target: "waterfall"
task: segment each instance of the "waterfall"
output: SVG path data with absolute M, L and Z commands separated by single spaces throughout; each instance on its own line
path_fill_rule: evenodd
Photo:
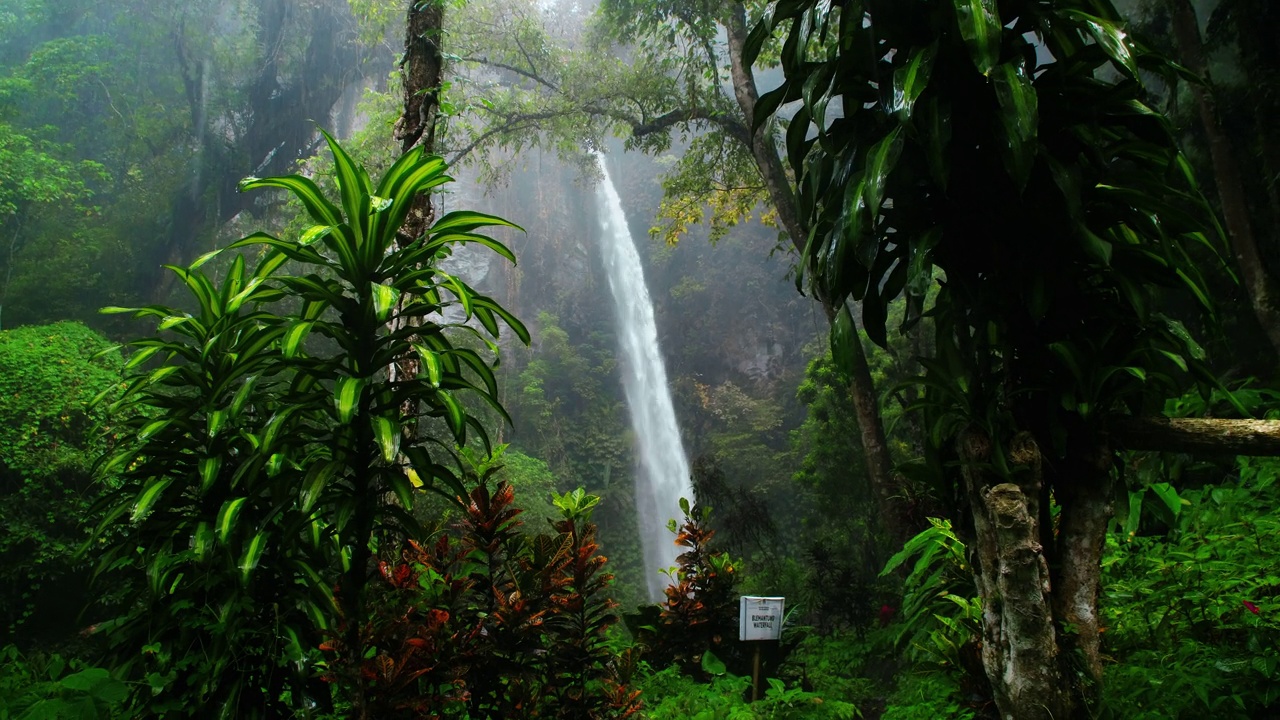
M 676 564 L 679 549 L 667 527 L 668 520 L 683 518 L 678 504 L 681 496 L 694 502 L 688 461 L 685 456 L 675 416 L 663 360 L 659 349 L 653 309 L 640 262 L 616 189 L 609 175 L 603 155 L 596 156 L 604 177 L 596 195 L 600 213 L 602 255 L 615 307 L 619 340 L 623 357 L 622 368 L 624 390 L 637 443 L 640 465 L 636 478 L 636 506 L 643 547 L 649 597 L 655 601 L 662 599 L 668 581 L 660 571 Z

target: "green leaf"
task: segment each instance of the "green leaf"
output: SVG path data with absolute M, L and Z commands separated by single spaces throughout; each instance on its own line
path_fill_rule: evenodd
M 258 531 L 251 539 L 246 548 L 239 565 L 242 581 L 247 581 L 252 571 L 257 567 L 262 554 L 266 548 L 269 535 L 266 531 Z
M 1153 483 L 1150 488 L 1168 509 L 1175 519 L 1178 517 L 1182 509 L 1183 501 L 1173 487 L 1167 483 Z
M 362 391 L 366 383 L 365 379 L 348 376 L 340 377 L 335 385 L 334 402 L 339 422 L 348 423 L 357 410 Z
M 383 415 L 378 415 L 371 418 L 371 424 L 375 439 L 381 451 L 384 462 L 393 463 L 399 451 L 401 435 L 399 425 L 393 418 Z
M 342 220 L 339 209 L 328 201 L 315 183 L 310 179 L 297 175 L 261 179 L 249 177 L 241 181 L 238 187 L 242 191 L 265 187 L 283 188 L 293 193 L 301 202 L 313 221 L 321 225 L 338 225 Z
M 422 368 L 426 375 L 429 383 L 432 387 L 438 388 L 441 382 L 442 372 L 440 356 L 421 343 L 415 343 L 413 346 L 417 352 L 421 360 Z
M 1131 51 L 1130 44 L 1124 31 L 1114 22 L 1076 10 L 1064 10 L 1064 14 L 1082 23 L 1116 66 L 1120 70 L 1133 79 L 1139 79 L 1138 65 Z
M 996 0 L 952 0 L 961 36 L 968 48 L 975 66 L 982 75 L 989 75 L 999 61 L 1002 24 L 999 17 Z
M 315 322 L 303 321 L 295 323 L 288 328 L 281 338 L 281 351 L 284 358 L 288 359 L 292 359 L 296 357 L 302 344 L 314 325 Z
M 221 456 L 213 456 L 201 459 L 199 463 L 199 472 L 201 479 L 201 494 L 207 493 L 217 479 L 223 461 Z
M 367 175 L 361 166 L 354 162 L 337 141 L 327 131 L 321 131 L 334 157 L 335 178 L 341 198 L 341 203 L 354 233 L 355 246 L 360 247 L 370 238 L 363 237 L 363 226 L 369 213 L 371 193 L 373 189 Z M 316 220 L 322 224 L 339 225 L 339 221 L 328 222 Z
M 873 222 L 879 214 L 887 177 L 894 167 L 903 147 L 902 126 L 896 126 L 872 148 L 867 157 L 864 178 L 866 204 Z
M 1019 189 L 1025 188 L 1038 150 L 1037 138 L 1039 122 L 1037 93 L 1022 61 L 1018 61 L 998 65 L 992 74 L 992 80 L 1001 112 L 1000 118 L 1004 131 L 1006 143 L 999 147 L 1006 167 Z
M 138 496 L 133 508 L 131 516 L 131 522 L 136 523 L 147 516 L 164 491 L 173 483 L 174 478 L 168 477 L 150 482 Z
M 193 537 L 193 549 L 197 559 L 202 560 L 206 557 L 208 553 L 213 547 L 215 540 L 215 535 L 213 525 L 206 521 L 200 521 L 198 525 Z
M 320 240 L 334 229 L 332 225 L 313 225 L 302 233 L 298 241 L 298 245 L 304 247 L 308 246 Z
M 215 522 L 217 535 L 220 542 L 226 543 L 230 535 L 234 530 L 243 506 L 247 500 L 246 496 L 225 501 L 220 509 Z
M 387 476 L 387 480 L 400 502 L 403 508 L 409 510 L 413 510 L 413 498 L 414 490 L 408 478 L 397 468 L 391 470 Z
M 375 315 L 379 322 L 385 322 L 389 319 L 399 300 L 401 292 L 392 286 L 378 283 L 371 283 L 371 294 L 374 305 Z
M 841 307 L 832 325 L 831 332 L 831 345 L 833 358 L 841 369 L 845 372 L 850 372 L 854 364 L 854 350 L 851 343 L 860 342 L 856 326 L 847 303 Z
M 509 227 L 519 230 L 523 232 L 523 228 L 502 218 L 492 215 L 471 211 L 460 210 L 448 213 L 440 218 L 429 230 L 430 236 L 435 236 L 445 232 L 456 233 L 467 233 L 482 227 L 496 226 Z M 514 263 L 514 256 L 510 258 Z
M 300 509 L 304 514 L 309 513 L 314 509 L 328 483 L 337 473 L 341 466 L 338 462 L 317 462 L 311 466 L 305 479 L 300 494 Z
M 916 48 L 907 64 L 895 70 L 892 89 L 892 96 L 888 105 L 888 112 L 896 115 L 899 121 L 905 124 L 910 121 L 916 102 L 927 86 L 937 49 L 937 42 L 926 47 Z
M 439 401 L 444 412 L 444 417 L 450 430 L 460 446 L 465 443 L 465 426 L 466 414 L 460 403 L 446 390 L 439 390 L 433 398 Z
M 717 676 L 725 675 L 727 672 L 727 668 L 724 662 L 717 657 L 709 650 L 703 652 L 701 663 L 702 670 L 710 675 Z

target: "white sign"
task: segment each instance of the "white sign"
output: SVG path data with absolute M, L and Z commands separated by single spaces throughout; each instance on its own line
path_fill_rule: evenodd
M 779 640 L 781 633 L 784 614 L 784 597 L 765 597 L 743 596 L 740 599 L 740 629 L 739 640 L 744 641 Z

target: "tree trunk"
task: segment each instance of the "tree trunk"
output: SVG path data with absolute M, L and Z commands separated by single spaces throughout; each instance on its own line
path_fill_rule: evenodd
M 748 33 L 744 4 L 732 2 L 725 23 L 734 95 L 741 110 L 745 126 L 751 130 L 750 149 L 782 226 L 802 263 L 808 233 L 798 213 L 794 194 L 773 138 L 764 125 L 753 127 L 756 106 L 759 96 L 752 71 L 743 61 L 743 50 Z M 851 344 L 852 366 L 848 368 L 851 383 L 849 392 L 855 408 L 870 484 L 873 489 L 885 529 L 894 545 L 900 545 L 908 539 L 910 533 L 903 519 L 907 517 L 899 490 L 901 485 L 889 452 L 876 394 L 859 333 Z M 821 298 L 829 320 L 833 320 L 837 309 L 825 298 Z
M 439 106 L 438 94 L 443 74 L 443 57 L 440 46 L 443 24 L 443 3 L 426 3 L 410 0 L 406 21 L 405 55 L 402 61 L 404 102 L 402 115 L 397 121 L 394 132 L 403 153 L 418 147 L 429 153 L 434 151 L 436 124 Z M 415 198 L 396 241 L 397 249 L 402 249 L 428 230 L 434 219 L 434 210 L 429 195 L 424 193 Z M 414 378 L 420 371 L 420 361 L 415 353 L 395 360 L 388 371 L 392 383 L 399 378 Z M 412 298 L 406 293 L 401 299 L 390 329 L 394 332 L 404 328 L 407 321 L 398 314 Z M 408 399 L 400 410 L 405 417 L 416 418 L 418 414 L 417 400 Z M 403 426 L 407 441 L 416 441 L 417 422 Z
M 971 508 L 974 535 L 970 548 L 971 564 L 982 605 L 982 660 L 1001 718 L 1008 720 L 1060 720 L 1071 717 L 1076 705 L 1075 694 L 1061 671 L 1061 657 L 1054 621 L 1049 568 L 1042 539 L 1039 506 L 1044 491 L 1040 451 L 1029 432 L 1014 437 L 1008 462 L 1021 469 L 1019 483 L 1006 482 L 991 472 L 992 439 L 972 427 L 961 434 L 957 441 L 965 496 Z
M 1191 88 L 1208 142 L 1215 181 L 1233 253 L 1256 316 L 1278 357 L 1280 357 L 1280 306 L 1276 284 L 1268 274 L 1260 256 L 1250 216 L 1240 170 L 1235 160 L 1230 139 L 1220 126 L 1210 78 L 1195 11 L 1189 0 L 1168 0 L 1176 43 L 1183 63 L 1189 70 L 1203 79 L 1204 84 L 1192 84 Z
M 1058 472 L 1052 483 L 1055 498 L 1061 507 L 1056 537 L 1046 538 L 1046 542 L 1054 542 L 1057 562 L 1053 579 L 1053 607 L 1060 635 L 1059 644 L 1063 659 L 1077 650 L 1083 657 L 1091 682 L 1076 689 L 1079 695 L 1075 700 L 1081 708 L 1096 698 L 1094 690 L 1100 686 L 1102 675 L 1098 597 L 1101 585 L 1101 563 L 1107 529 L 1113 510 L 1112 450 L 1100 444 L 1071 457 L 1063 464 L 1065 472 Z

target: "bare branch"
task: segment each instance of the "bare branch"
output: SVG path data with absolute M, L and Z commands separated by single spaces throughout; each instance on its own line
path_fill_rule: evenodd
M 534 81 L 558 93 L 560 89 L 558 85 L 542 77 L 533 71 L 523 69 L 515 66 L 481 57 L 467 57 L 459 59 L 460 62 L 468 62 L 501 69 L 507 70 Z

